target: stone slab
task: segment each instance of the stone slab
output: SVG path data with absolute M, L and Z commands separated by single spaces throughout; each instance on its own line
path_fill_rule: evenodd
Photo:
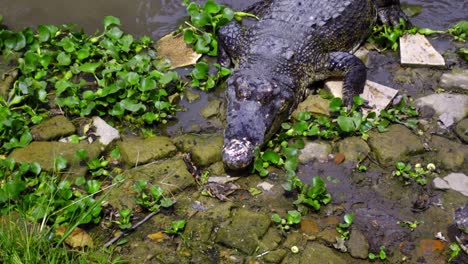
M 401 64 L 405 66 L 426 66 L 441 67 L 445 67 L 445 61 L 441 54 L 436 51 L 427 39 L 426 37 L 420 34 L 406 34 L 400 38 L 400 56 Z

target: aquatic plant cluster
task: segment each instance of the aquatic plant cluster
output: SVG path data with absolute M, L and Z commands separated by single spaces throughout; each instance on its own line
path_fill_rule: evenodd
M 41 122 L 53 111 L 72 117 L 101 116 L 118 125 L 129 124 L 136 126 L 165 124 L 180 109 L 173 97 L 177 97 L 188 84 L 207 91 L 217 86 L 230 74 L 230 70 L 214 63 L 215 73 L 210 75 L 210 66 L 206 61 L 197 62 L 186 80 L 174 71 L 169 70 L 170 65 L 158 56 L 149 37 L 137 39 L 121 30 L 120 20 L 112 16 L 104 17 L 104 31 L 90 36 L 70 25 L 40 25 L 34 30 L 29 28 L 19 31 L 14 31 L 1 27 L 2 18 L 0 15 L 0 51 L 4 59 L 15 66 L 10 74 L 19 76 L 10 89 L 0 92 L 0 214 L 4 215 L 16 211 L 28 220 L 52 227 L 43 231 L 48 235 L 41 238 L 53 247 L 61 244 L 76 226 L 91 223 L 99 223 L 103 216 L 102 202 L 105 196 L 97 196 L 122 180 L 118 170 L 110 166 L 112 160 L 117 160 L 121 154 L 114 149 L 108 157 L 89 159 L 85 150 L 76 151 L 76 156 L 88 166 L 88 175 L 79 177 L 72 181 L 63 178 L 63 174 L 68 166 L 67 160 L 60 156 L 55 159 L 54 168 L 50 171 L 44 171 L 38 163 L 21 163 L 5 156 L 14 149 L 26 146 L 34 139 L 28 127 Z M 271 165 L 285 169 L 288 180 L 282 185 L 286 191 L 296 191 L 297 197 L 294 203 L 298 210 L 289 211 L 284 218 L 276 214 L 271 218 L 283 232 L 287 232 L 292 226 L 300 223 L 301 217 L 310 208 L 316 210 L 331 202 L 332 197 L 327 191 L 325 182 L 318 176 L 313 178 L 310 183 L 304 183 L 296 177 L 299 150 L 304 147 L 304 137 L 330 139 L 353 135 L 367 138 L 369 130 L 375 128 L 382 132 L 392 123 L 400 123 L 414 129 L 417 112 L 409 103 L 410 99 L 404 98 L 390 109 L 364 115 L 359 109 L 364 103 L 363 98 L 355 97 L 353 107 L 349 109 L 343 106 L 341 99 L 324 94 L 325 98 L 330 99 L 331 116 L 314 117 L 310 112 L 299 113 L 297 120 L 284 123 L 280 132 L 269 142 L 265 150 L 256 149 L 256 157 L 252 170 L 262 177 L 267 176 Z M 231 20 L 253 15 L 236 11 L 210 0 L 203 5 L 183 0 L 190 19 L 178 29 L 184 36 L 184 41 L 192 45 L 195 51 L 212 56 L 218 55 L 217 30 Z M 175 201 L 163 196 L 164 190 L 158 186 L 151 186 L 145 182 L 136 182 L 134 186 L 137 204 L 146 211 L 156 213 L 162 208 L 171 207 Z M 395 28 L 377 27 L 371 41 L 396 50 L 398 37 L 404 33 L 404 25 Z M 416 167 L 413 171 L 410 164 L 397 163 L 394 175 L 407 180 L 413 180 L 422 185 L 427 183 L 425 177 L 432 169 Z M 133 229 L 130 209 L 118 210 L 118 218 L 111 222 L 123 230 Z M 457 40 L 466 41 L 468 22 L 462 21 L 447 31 Z M 337 226 L 337 231 L 347 239 L 354 215 L 346 213 L 344 223 Z M 185 219 L 173 222 L 164 232 L 173 235 L 180 235 L 185 226 Z M 427 34 L 446 33 L 413 28 L 410 32 Z M 56 236 L 56 228 L 65 225 L 69 227 L 63 236 Z M 383 246 L 378 254 L 369 255 L 369 259 L 386 258 Z M 0 253 L 0 262 L 8 259 Z

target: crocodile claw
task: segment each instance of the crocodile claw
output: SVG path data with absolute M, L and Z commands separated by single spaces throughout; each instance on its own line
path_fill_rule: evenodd
M 399 5 L 394 5 L 382 8 L 378 11 L 378 15 L 381 22 L 384 24 L 395 26 L 395 27 L 399 25 L 400 21 L 400 17 L 401 18 L 405 21 L 406 28 L 410 28 L 412 25 L 410 21 L 406 15 L 404 14 Z

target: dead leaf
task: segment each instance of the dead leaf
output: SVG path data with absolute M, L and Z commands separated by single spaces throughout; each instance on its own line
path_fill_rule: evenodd
M 151 240 L 154 240 L 158 242 L 162 242 L 166 237 L 165 233 L 161 232 L 157 232 L 157 233 L 148 234 L 147 237 L 148 238 Z
M 159 40 L 156 45 L 157 45 L 156 49 L 159 56 L 165 58 L 169 60 L 171 65 L 171 69 L 187 66 L 195 64 L 202 55 L 195 52 L 190 46 L 184 42 L 183 34 L 180 33 L 175 36 L 173 31 Z
M 94 246 L 93 241 L 91 237 L 87 232 L 82 229 L 78 227 L 77 226 L 65 240 L 65 243 L 71 247 L 74 248 L 92 247 Z M 56 234 L 60 236 L 64 236 L 66 229 L 66 227 L 62 226 L 56 229 Z

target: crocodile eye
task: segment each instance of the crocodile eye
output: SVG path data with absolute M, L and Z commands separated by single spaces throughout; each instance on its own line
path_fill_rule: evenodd
M 257 89 L 256 99 L 261 102 L 264 103 L 271 101 L 272 98 L 274 94 L 273 93 L 274 90 L 271 84 L 269 83 L 260 83 L 262 84 L 258 84 Z
M 251 91 L 249 83 L 245 78 L 240 77 L 236 79 L 234 83 L 235 86 L 236 96 L 239 99 L 246 99 L 250 98 L 251 94 Z

